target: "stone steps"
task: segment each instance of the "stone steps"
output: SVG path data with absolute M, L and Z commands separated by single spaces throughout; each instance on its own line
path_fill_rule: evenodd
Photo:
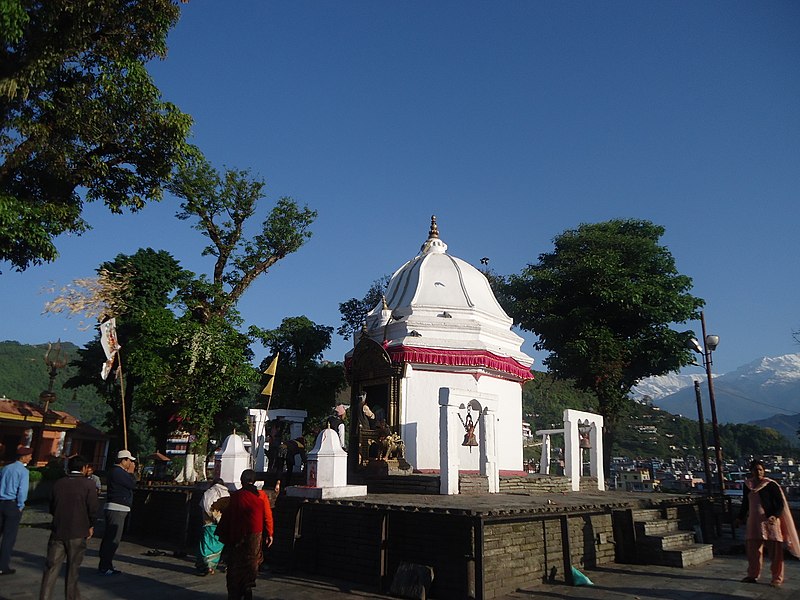
M 648 563 L 657 565 L 684 568 L 701 564 L 711 561 L 713 558 L 713 547 L 709 544 L 694 544 L 690 546 L 674 550 L 661 551 Z
M 691 546 L 695 543 L 694 532 L 675 532 L 669 534 L 637 537 L 637 543 L 642 546 L 656 550 L 673 550 Z
M 695 533 L 682 528 L 675 511 L 662 508 L 654 509 L 643 509 L 631 511 L 636 541 L 637 557 L 640 563 L 683 568 L 704 563 L 713 559 L 713 545 L 695 543 Z

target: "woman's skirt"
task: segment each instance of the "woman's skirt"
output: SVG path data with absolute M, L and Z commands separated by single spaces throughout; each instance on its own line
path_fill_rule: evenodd
M 196 563 L 197 569 L 203 573 L 216 569 L 220 560 L 224 544 L 216 537 L 216 531 L 217 525 L 214 523 L 204 525 L 201 534 L 199 545 L 199 550 Z

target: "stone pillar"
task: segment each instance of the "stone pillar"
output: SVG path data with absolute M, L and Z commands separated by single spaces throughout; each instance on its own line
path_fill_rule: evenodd
M 480 469 L 481 475 L 487 476 L 489 493 L 499 493 L 499 471 L 497 461 L 496 428 L 496 417 L 494 412 L 488 408 L 484 408 L 480 414 L 482 435 L 480 442 L 480 461 L 481 467 Z
M 253 469 L 257 472 L 264 472 L 267 468 L 264 446 L 266 439 L 265 431 L 267 419 L 267 411 L 263 409 L 250 409 L 249 413 L 253 427 L 252 432 L 251 447 L 254 458 L 254 464 Z
M 440 421 L 439 433 L 440 463 L 440 494 L 447 495 L 455 495 L 459 493 L 459 434 L 463 429 L 458 419 L 459 406 L 451 396 L 450 388 L 441 387 L 439 391 Z
M 551 438 L 549 433 L 542 433 L 542 445 L 540 461 L 540 467 L 539 472 L 543 475 L 549 475 L 550 469 L 551 443 Z
M 602 438 L 603 420 L 603 416 L 597 415 L 596 420 L 591 424 L 593 425 L 590 431 L 590 442 L 592 447 L 590 450 L 590 474 L 597 479 L 598 489 L 603 491 L 605 490 L 604 467 L 603 442 Z
M 571 480 L 572 491 L 580 490 L 581 463 L 580 436 L 579 426 L 590 426 L 590 474 L 597 479 L 598 490 L 605 490 L 603 462 L 603 446 L 602 441 L 603 417 L 598 414 L 581 411 L 566 409 L 564 413 L 565 453 L 565 473 Z
M 573 411 L 568 409 L 564 411 L 564 435 L 565 439 L 564 446 L 565 474 L 570 480 L 572 491 L 579 491 L 580 487 L 581 452 L 580 449 L 579 420 Z

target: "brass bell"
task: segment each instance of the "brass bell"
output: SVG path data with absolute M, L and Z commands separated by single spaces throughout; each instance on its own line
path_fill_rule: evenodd
M 465 434 L 463 442 L 462 441 L 462 446 L 473 447 L 478 446 L 478 444 L 474 431 L 470 431 Z
M 580 433 L 579 447 L 582 449 L 591 449 L 591 444 L 589 431 Z

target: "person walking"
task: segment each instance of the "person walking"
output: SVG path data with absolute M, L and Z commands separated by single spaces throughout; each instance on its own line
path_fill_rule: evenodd
M 132 454 L 127 450 L 120 450 L 117 455 L 117 462 L 108 473 L 105 512 L 104 510 L 105 528 L 99 552 L 98 574 L 108 576 L 115 575 L 121 573 L 113 565 L 113 560 L 120 543 L 127 517 L 131 509 L 136 482 L 133 473 L 135 469 L 135 460 Z
M 0 472 L 0 537 L 0 576 L 12 575 L 17 571 L 10 567 L 11 554 L 16 541 L 17 534 L 29 487 L 29 474 L 26 468 L 32 457 L 32 451 L 30 447 L 20 446 L 17 450 L 17 460 L 3 468 Z
M 94 483 L 98 497 L 101 493 L 102 485 L 99 477 L 94 473 L 94 469 L 92 464 L 88 462 L 87 467 L 87 472 L 86 477 Z
M 763 461 L 755 460 L 750 465 L 751 477 L 746 480 L 743 489 L 743 499 L 736 526 L 746 523 L 745 544 L 748 561 L 748 569 L 746 577 L 741 580 L 746 583 L 757 583 L 763 564 L 763 551 L 765 545 L 771 558 L 771 586 L 780 587 L 784 580 L 784 544 L 793 556 L 800 558 L 800 543 L 795 525 L 784 494 L 777 482 L 765 476 L 765 467 Z
M 229 600 L 252 600 L 258 569 L 263 560 L 262 541 L 267 548 L 272 545 L 273 523 L 269 503 L 264 501 L 255 486 L 256 472 L 248 468 L 239 476 L 243 488 L 233 493 L 217 527 L 217 535 L 226 547 L 226 583 Z
M 203 522 L 200 537 L 196 567 L 201 575 L 211 575 L 215 573 L 219 563 L 224 545 L 216 535 L 217 525 L 220 519 L 223 508 L 229 500 L 230 494 L 228 489 L 221 478 L 215 478 L 208 490 L 204 492 L 200 503 L 203 511 Z
M 89 465 L 83 456 L 75 456 L 69 459 L 68 476 L 60 479 L 54 484 L 50 504 L 50 512 L 53 516 L 51 534 L 48 542 L 46 559 L 39 594 L 39 600 L 48 600 L 52 597 L 55 584 L 65 558 L 67 563 L 65 587 L 65 600 L 79 600 L 78 579 L 80 566 L 83 560 L 88 540 L 93 536 L 95 520 L 97 516 L 99 503 L 95 484 L 88 476 Z

